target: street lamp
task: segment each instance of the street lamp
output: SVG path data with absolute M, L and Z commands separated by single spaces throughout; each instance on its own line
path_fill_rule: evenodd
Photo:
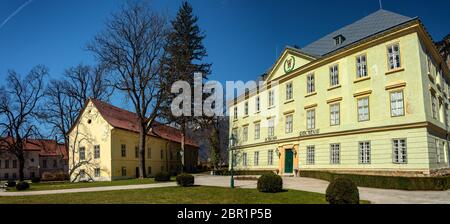
M 233 188 L 234 188 L 234 157 L 234 153 L 233 151 L 235 146 L 235 142 L 236 140 L 234 134 L 232 134 L 230 138 L 230 145 L 229 150 L 231 153 L 231 166 L 230 173 L 231 177 L 230 182 L 230 187 Z

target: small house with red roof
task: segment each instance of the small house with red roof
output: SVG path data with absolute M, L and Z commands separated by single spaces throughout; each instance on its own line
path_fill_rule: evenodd
M 137 114 L 114 106 L 105 102 L 94 99 L 89 99 L 86 103 L 73 127 L 68 131 L 69 141 L 69 147 L 68 151 L 69 163 L 69 169 L 73 171 L 71 175 L 71 180 L 80 181 L 86 180 L 101 181 L 106 181 L 135 178 L 139 175 L 139 160 L 138 156 L 139 148 L 139 130 Z M 181 134 L 180 130 L 169 126 L 156 123 L 151 129 L 147 135 L 145 154 L 145 163 L 147 175 L 152 176 L 161 171 L 171 172 L 175 173 L 181 170 L 181 161 L 180 150 Z M 198 144 L 192 139 L 186 136 L 185 141 L 185 166 L 188 171 L 194 170 L 198 162 Z

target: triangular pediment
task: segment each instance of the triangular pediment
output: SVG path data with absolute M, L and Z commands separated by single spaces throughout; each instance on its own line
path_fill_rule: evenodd
M 304 54 L 298 50 L 289 47 L 284 50 L 282 54 L 278 59 L 272 68 L 269 70 L 268 75 L 266 82 L 269 81 L 276 79 L 284 75 L 288 74 L 301 67 L 311 62 L 317 58 Z

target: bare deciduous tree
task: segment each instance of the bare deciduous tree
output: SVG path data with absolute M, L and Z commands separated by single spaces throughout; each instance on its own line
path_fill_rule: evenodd
M 106 65 L 113 73 L 113 78 L 112 83 L 115 88 L 125 93 L 128 99 L 132 102 L 135 111 L 138 117 L 139 129 L 139 177 L 142 178 L 146 177 L 145 161 L 145 147 L 147 135 L 158 116 L 162 103 L 165 99 L 164 85 L 166 85 L 165 78 L 161 73 L 162 68 L 161 64 L 161 60 L 164 56 L 164 48 L 168 32 L 167 21 L 165 17 L 152 11 L 148 4 L 131 3 L 117 13 L 112 15 L 105 31 L 97 35 L 93 41 L 88 45 L 88 49 L 93 52 L 101 64 Z
M 24 166 L 25 162 L 24 155 L 24 150 L 28 139 L 39 137 L 39 131 L 36 125 L 37 121 L 42 117 L 40 105 L 42 97 L 44 96 L 44 78 L 48 73 L 48 69 L 44 66 L 36 66 L 23 78 L 14 71 L 10 71 L 6 80 L 6 85 L 0 89 L 0 147 L 12 154 L 16 156 L 19 162 L 19 180 L 24 181 Z

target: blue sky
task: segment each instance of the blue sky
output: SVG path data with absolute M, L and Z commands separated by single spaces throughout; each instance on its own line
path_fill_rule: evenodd
M 207 61 L 213 64 L 211 78 L 222 82 L 228 80 L 252 80 L 269 68 L 286 45 L 297 45 L 301 47 L 339 28 L 355 21 L 379 9 L 379 0 L 318 0 L 312 1 L 284 0 L 193 0 L 194 13 L 200 18 L 199 25 L 206 34 L 205 45 L 209 54 Z M 90 52 L 84 50 L 86 43 L 91 40 L 96 33 L 102 30 L 109 15 L 120 7 L 126 1 L 115 0 L 32 0 L 0 28 L 0 86 L 9 68 L 24 74 L 37 64 L 43 64 L 49 67 L 52 79 L 60 76 L 65 68 L 81 63 L 94 64 L 95 62 Z M 434 39 L 439 40 L 450 32 L 449 17 L 450 0 L 430 0 L 426 1 L 410 0 L 383 0 L 383 8 L 395 12 L 412 17 L 419 16 Z M 23 0 L 1 0 L 0 5 L 0 25 L 4 22 L 11 14 L 27 1 Z M 152 5 L 158 10 L 167 14 L 173 18 L 182 0 L 153 0 Z

